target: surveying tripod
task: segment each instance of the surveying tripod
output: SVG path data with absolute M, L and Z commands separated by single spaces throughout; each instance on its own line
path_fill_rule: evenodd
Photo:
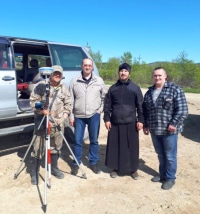
M 61 135 L 69 150 L 79 168 L 82 173 L 82 178 L 87 179 L 86 174 L 82 169 L 82 168 L 78 162 L 61 130 L 61 129 L 60 125 L 56 123 L 55 118 L 51 115 L 44 115 L 36 131 L 35 132 L 31 142 L 25 154 L 17 171 L 14 175 L 14 179 L 16 179 L 20 173 L 21 168 L 26 158 L 28 153 L 36 138 L 37 137 L 36 132 L 39 131 L 45 119 L 45 125 L 46 123 L 45 130 L 45 172 L 44 193 L 44 202 L 43 204 L 44 210 L 46 213 L 47 199 L 47 187 L 51 188 L 51 161 L 50 140 L 50 125 L 49 118 L 50 116 L 53 120 L 55 124 L 57 129 Z M 49 67 L 43 67 L 38 70 L 40 71 L 41 75 L 45 76 L 45 80 L 46 100 L 44 107 L 41 102 L 37 102 L 35 105 L 36 110 L 37 109 L 45 109 L 51 111 L 52 106 L 57 93 L 55 92 L 54 96 L 50 105 L 49 106 L 49 102 L 50 86 L 48 80 L 48 76 L 50 76 L 53 71 L 53 69 Z M 47 179 L 47 175 L 48 173 L 48 177 Z

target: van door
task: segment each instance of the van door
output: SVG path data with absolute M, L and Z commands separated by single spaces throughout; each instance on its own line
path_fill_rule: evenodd
M 3 118 L 7 118 L 15 116 L 17 113 L 17 99 L 16 80 L 16 76 L 12 58 L 11 48 L 10 43 L 6 38 L 2 37 L 0 37 L 0 120 Z

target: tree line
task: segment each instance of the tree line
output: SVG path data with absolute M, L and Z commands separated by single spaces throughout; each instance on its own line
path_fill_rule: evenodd
M 140 62 L 132 59 L 132 55 L 130 52 L 126 52 L 120 57 L 115 57 L 109 58 L 107 62 L 103 63 L 102 58 L 100 51 L 94 52 L 90 49 L 90 54 L 94 61 L 99 71 L 100 76 L 103 78 L 106 83 L 115 82 L 118 78 L 118 68 L 121 63 L 126 62 L 132 66 L 132 70 L 130 75 L 133 82 L 137 83 L 141 87 L 147 87 L 152 85 L 152 72 L 155 67 L 162 67 L 166 70 L 168 75 L 168 79 L 178 85 L 184 89 L 184 91 L 191 92 L 195 92 L 200 93 L 200 64 L 195 64 L 192 60 L 188 59 L 187 53 L 183 51 L 179 54 L 177 58 L 172 60 L 171 62 L 157 62 L 148 64 L 144 62 Z

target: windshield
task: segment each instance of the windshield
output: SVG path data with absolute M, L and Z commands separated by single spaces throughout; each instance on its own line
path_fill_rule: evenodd
M 81 70 L 82 59 L 87 58 L 87 57 L 86 53 L 83 51 L 81 47 L 77 47 L 64 45 L 57 45 L 49 44 L 52 56 L 53 65 L 58 65 L 62 66 L 64 70 L 76 71 Z

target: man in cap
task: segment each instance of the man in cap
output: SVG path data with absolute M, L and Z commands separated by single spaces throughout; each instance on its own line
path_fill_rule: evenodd
M 108 135 L 107 144 L 105 165 L 113 170 L 110 174 L 111 178 L 117 177 L 118 173 L 123 173 L 121 174 L 129 173 L 134 180 L 138 179 L 138 171 L 137 173 L 139 162 L 139 135 L 138 131 L 143 128 L 143 109 L 142 111 L 143 96 L 140 87 L 135 84 L 129 79 L 131 70 L 131 65 L 124 63 L 119 66 L 119 78 L 117 82 L 109 88 L 109 90 L 105 98 L 104 109 L 104 119 L 105 125 L 108 131 Z
M 51 172 L 56 178 L 60 179 L 64 178 L 64 174 L 59 170 L 57 164 L 63 140 L 61 135 L 55 126 L 60 125 L 62 133 L 64 130 L 64 122 L 68 117 L 71 111 L 71 97 L 69 92 L 66 86 L 61 82 L 63 73 L 63 67 L 56 65 L 52 67 L 53 71 L 49 78 L 47 85 L 46 86 L 46 81 L 42 81 L 36 84 L 31 94 L 30 99 L 30 104 L 34 112 L 35 116 L 35 128 L 34 135 L 37 136 L 34 143 L 33 148 L 33 152 L 31 153 L 32 159 L 32 175 L 31 182 L 34 186 L 38 184 L 38 174 L 40 163 L 40 161 L 44 154 L 45 150 L 45 128 L 46 124 L 44 119 L 44 121 L 41 128 L 38 131 L 38 127 L 44 115 L 49 115 L 50 129 L 50 136 L 51 158 L 52 161 L 51 166 Z M 51 110 L 49 113 L 49 110 L 44 108 L 39 109 L 35 107 L 37 102 L 41 102 L 42 106 L 46 106 L 45 105 L 47 98 L 47 86 L 49 87 L 49 106 L 51 106 Z M 53 118 L 55 119 L 56 123 L 54 122 Z

